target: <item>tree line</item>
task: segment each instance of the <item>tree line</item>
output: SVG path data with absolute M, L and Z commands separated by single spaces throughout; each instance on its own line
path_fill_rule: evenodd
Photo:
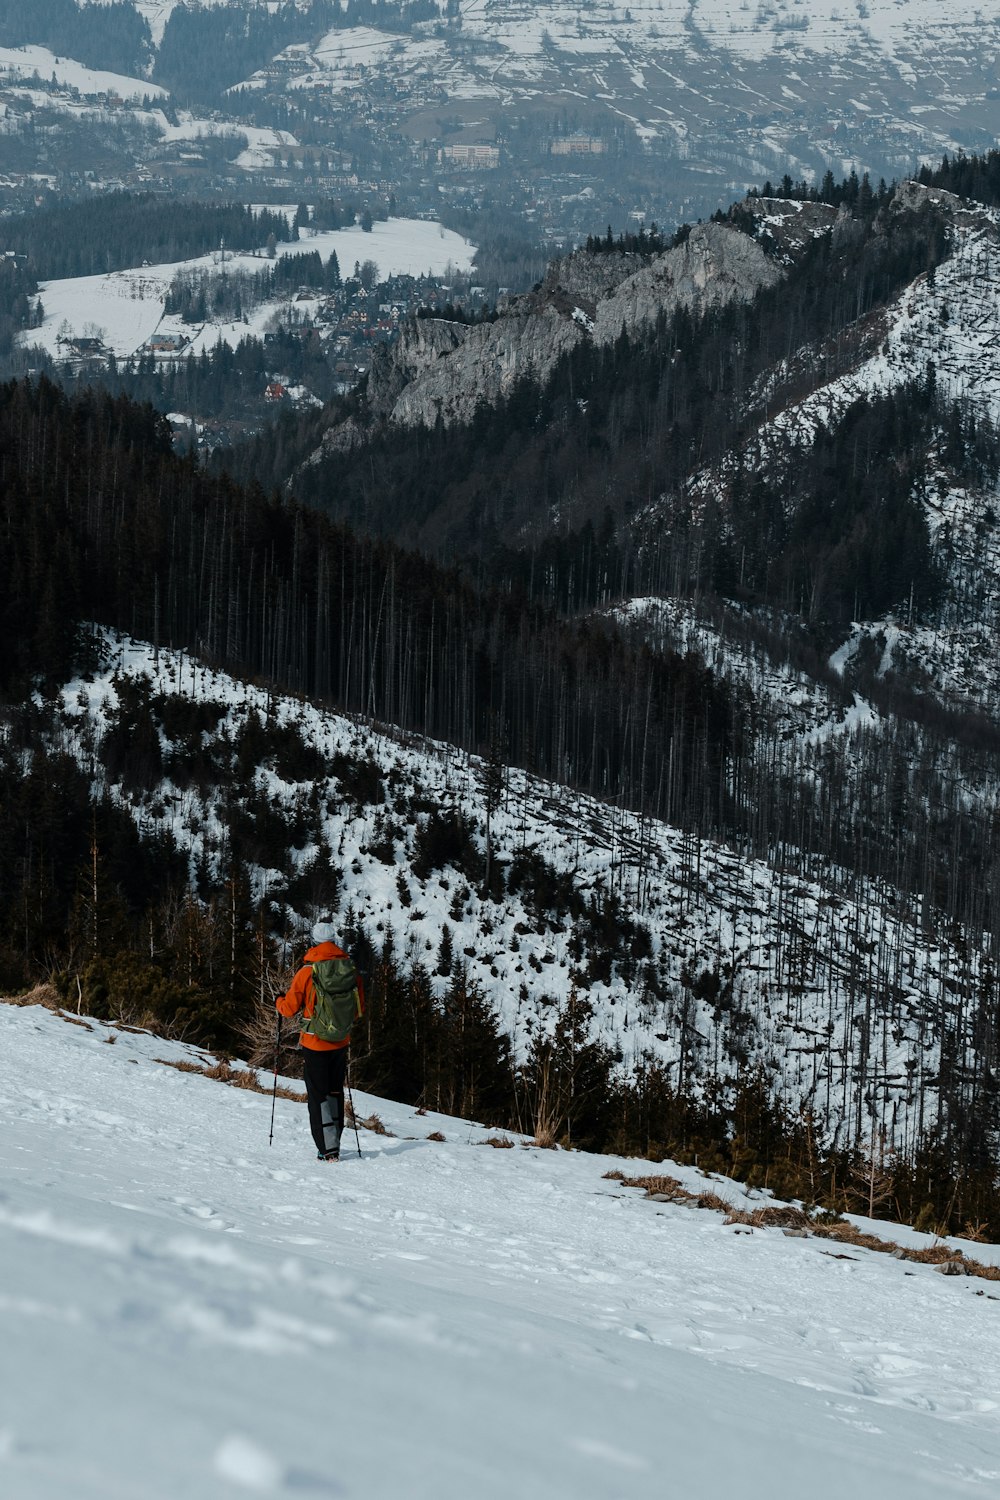
M 185 200 L 149 193 L 115 192 L 99 198 L 58 202 L 30 213 L 12 216 L 3 222 L 4 248 L 26 257 L 36 281 L 99 274 L 143 265 L 188 259 L 215 251 L 223 242 L 227 250 L 260 250 L 271 236 L 280 243 L 298 239 L 298 233 L 282 212 L 230 202 Z
M 262 303 L 304 287 L 324 294 L 340 289 L 343 283 L 338 258 L 334 250 L 325 261 L 318 251 L 279 256 L 271 262 L 264 262 L 260 271 L 226 270 L 224 264 L 220 268 L 180 271 L 171 283 L 165 299 L 165 313 L 181 316 L 190 323 L 204 323 L 209 316 L 236 321 Z
M 93 68 L 112 71 L 136 77 L 143 76 L 152 52 L 152 40 L 147 20 L 129 0 L 105 0 L 77 5 L 77 0 L 6 0 L 0 20 L 0 44 L 17 47 L 29 44 L 41 44 L 59 56 L 72 58 Z
M 258 0 L 254 3 L 230 3 L 201 6 L 178 6 L 171 11 L 156 56 L 154 79 L 183 101 L 218 102 L 231 86 L 245 81 L 289 46 L 314 42 L 333 29 L 370 25 L 378 28 L 408 31 L 415 22 L 438 18 L 439 10 L 432 0 L 349 0 L 343 7 L 338 0 L 310 0 L 303 4 L 288 0 L 276 6 Z

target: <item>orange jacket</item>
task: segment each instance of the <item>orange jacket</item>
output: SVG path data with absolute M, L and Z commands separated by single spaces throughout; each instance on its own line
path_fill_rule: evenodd
M 309 949 L 305 955 L 305 964 L 296 974 L 286 994 L 279 996 L 276 1001 L 276 1009 L 282 1016 L 290 1018 L 302 1011 L 307 1019 L 312 1016 L 315 1004 L 315 991 L 313 983 L 311 964 L 325 960 L 349 957 L 343 950 L 331 942 L 324 942 Z M 306 1032 L 300 1034 L 300 1046 L 318 1051 L 343 1049 L 349 1045 L 349 1038 L 339 1042 L 329 1042 Z M 360 1013 L 364 1013 L 364 993 L 362 979 L 358 974 L 357 986 L 360 1005 Z

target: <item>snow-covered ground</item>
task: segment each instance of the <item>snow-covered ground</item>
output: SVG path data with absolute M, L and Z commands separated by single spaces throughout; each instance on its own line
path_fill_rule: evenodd
M 950 397 L 967 401 L 995 424 L 1000 420 L 1000 373 L 996 358 L 996 328 L 1000 310 L 1000 234 L 995 213 L 984 209 L 977 212 L 978 222 L 960 224 L 955 227 L 953 251 L 931 277 L 919 276 L 887 311 L 883 339 L 879 350 L 846 375 L 832 381 L 779 414 L 761 435 L 765 447 L 770 435 L 792 435 L 803 444 L 810 442 L 819 424 L 830 425 L 859 397 L 890 391 L 925 373 L 928 361 L 933 361 L 938 386 Z
M 485 1129 L 356 1094 L 359 1115 L 375 1110 L 393 1134 L 345 1136 L 345 1159 L 335 1168 L 315 1162 L 302 1104 L 278 1100 L 274 1145 L 268 1146 L 271 1099 L 162 1066 L 185 1050 L 147 1035 L 0 1005 L 0 1481 L 13 1500 L 227 1500 L 249 1494 L 395 1500 L 663 1500 L 767 1500 L 806 1492 L 814 1500 L 840 1500 L 844 1493 L 898 1500 L 995 1493 L 1000 1474 L 1000 1306 L 994 1284 L 774 1230 L 749 1233 L 711 1212 L 651 1201 L 603 1176 L 617 1162 L 580 1153 L 489 1149 Z
M 47 81 L 54 78 L 59 85 L 76 89 L 83 95 L 116 93 L 124 99 L 166 97 L 168 90 L 144 80 L 108 71 L 91 69 L 72 59 L 54 54 L 47 48 L 37 45 L 15 48 L 0 47 L 0 73 L 7 72 L 19 78 L 31 79 L 35 75 Z
M 40 295 L 45 315 L 43 325 L 21 336 L 24 344 L 43 347 L 56 361 L 65 358 L 68 352 L 61 340 L 96 332 L 107 349 L 122 359 L 138 352 L 156 332 L 183 332 L 193 339 L 194 353 L 213 345 L 221 338 L 235 345 L 249 333 L 260 333 L 281 302 L 273 302 L 255 310 L 253 323 L 210 323 L 195 329 L 177 319 L 164 320 L 165 299 L 172 280 L 180 273 L 200 271 L 263 274 L 271 264 L 261 249 L 260 254 L 228 253 L 223 266 L 217 253 L 185 261 L 124 270 L 101 275 L 61 279 L 41 283 Z M 463 237 L 437 223 L 420 220 L 394 219 L 375 222 L 370 233 L 356 226 L 336 231 L 303 231 L 299 241 L 277 244 L 276 257 L 317 251 L 325 260 L 335 251 L 343 274 L 349 277 L 356 262 L 375 261 L 380 279 L 396 274 L 443 276 L 449 268 L 469 270 L 476 248 Z
M 834 733 L 848 724 L 852 705 L 834 699 L 828 688 L 760 646 L 755 649 L 743 641 L 732 640 L 733 620 L 729 618 L 730 634 L 723 629 L 727 618 L 721 614 L 715 621 L 699 611 L 697 603 L 680 597 L 634 597 L 610 611 L 611 617 L 635 628 L 655 649 L 697 653 L 712 671 L 744 690 L 774 716 L 776 731 L 786 745 L 793 746 L 814 736 Z

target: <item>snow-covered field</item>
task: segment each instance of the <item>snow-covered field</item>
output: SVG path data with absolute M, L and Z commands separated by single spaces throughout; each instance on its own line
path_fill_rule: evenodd
M 315 1163 L 302 1105 L 278 1100 L 274 1146 L 268 1146 L 271 1099 L 162 1066 L 186 1050 L 148 1035 L 0 1005 L 0 1461 L 0 1489 L 13 1500 L 223 1500 L 249 1494 L 396 1500 L 663 1500 L 766 1500 L 805 1492 L 814 1500 L 839 1500 L 844 1493 L 898 1500 L 995 1493 L 1000 1474 L 1000 1307 L 988 1283 L 816 1240 L 726 1226 L 720 1214 L 652 1201 L 603 1177 L 616 1161 L 577 1153 L 489 1149 L 485 1129 L 356 1094 L 359 1115 L 376 1110 L 392 1134 L 349 1136 L 338 1167 Z M 742 1190 L 720 1181 L 712 1186 L 737 1201 Z
M 55 55 L 47 48 L 37 45 L 15 48 L 0 47 L 0 72 L 7 72 L 19 78 L 31 79 L 35 75 L 47 81 L 54 78 L 59 85 L 77 89 L 82 95 L 95 95 L 103 93 L 117 93 L 124 99 L 166 97 L 167 91 L 161 87 L 144 80 L 112 72 L 91 69 L 72 59 Z
M 43 325 L 21 336 L 25 344 L 41 346 L 56 360 L 66 358 L 67 350 L 59 340 L 97 332 L 106 348 L 122 359 L 137 353 L 154 333 L 182 331 L 194 339 L 194 353 L 222 338 L 234 345 L 249 333 L 259 333 L 279 304 L 275 303 L 256 309 L 254 326 L 245 323 L 225 324 L 210 322 L 197 330 L 173 318 L 164 324 L 165 297 L 175 275 L 189 271 L 264 273 L 270 265 L 262 250 L 259 255 L 244 253 L 227 254 L 224 268 L 217 253 L 182 262 L 135 268 L 101 275 L 54 280 L 41 284 L 40 293 L 45 315 Z M 343 274 L 349 277 L 356 262 L 375 261 L 381 280 L 393 274 L 442 275 L 450 268 L 469 270 L 476 247 L 456 233 L 434 222 L 404 219 L 377 220 L 369 234 L 356 225 L 339 231 L 303 232 L 299 241 L 277 244 L 276 257 L 316 251 L 326 260 L 335 251 Z

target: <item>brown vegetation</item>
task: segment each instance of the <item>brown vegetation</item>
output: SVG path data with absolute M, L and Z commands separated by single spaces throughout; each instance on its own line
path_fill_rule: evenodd
M 2 997 L 2 1003 L 17 1007 L 41 1006 L 53 1012 L 60 1012 L 62 1008 L 62 1002 L 54 986 L 46 982 L 35 984 L 28 992 L 12 996 Z
M 1000 1282 L 1000 1266 L 989 1265 L 975 1260 L 941 1242 L 919 1249 L 900 1245 L 864 1231 L 848 1220 L 832 1215 L 815 1216 L 793 1205 L 767 1205 L 751 1210 L 739 1209 L 711 1190 L 696 1193 L 684 1188 L 678 1180 L 669 1176 L 651 1175 L 628 1177 L 618 1169 L 604 1174 L 605 1179 L 620 1182 L 623 1186 L 640 1188 L 654 1201 L 674 1202 L 697 1208 L 708 1208 L 726 1215 L 725 1224 L 744 1225 L 751 1229 L 778 1228 L 886 1254 L 915 1263 L 953 1268 L 950 1274 L 963 1274 Z
M 250 1068 L 233 1068 L 228 1061 L 222 1059 L 213 1064 L 200 1065 L 186 1060 L 174 1061 L 156 1058 L 156 1062 L 181 1072 L 195 1074 L 238 1088 L 265 1095 L 272 1095 L 275 1091 L 272 1085 L 267 1087 L 261 1083 L 255 1070 Z M 295 1102 L 305 1102 L 306 1094 L 279 1085 L 276 1091 L 277 1097 Z

